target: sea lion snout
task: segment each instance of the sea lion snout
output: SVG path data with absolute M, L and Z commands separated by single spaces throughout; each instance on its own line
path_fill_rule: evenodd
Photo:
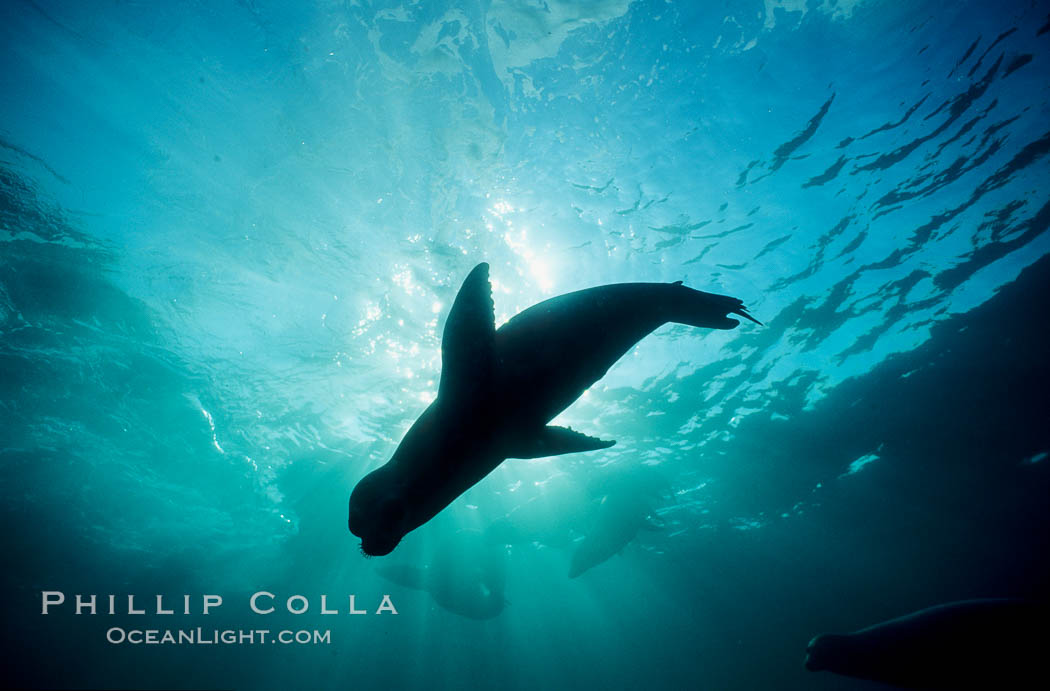
M 818 671 L 821 669 L 816 663 L 810 652 L 808 649 L 805 657 L 804 664 L 805 668 L 809 671 Z
M 396 493 L 389 490 L 381 477 L 374 472 L 362 480 L 351 494 L 348 509 L 348 527 L 351 533 L 361 538 L 361 551 L 368 556 L 383 556 L 390 553 L 399 543 L 406 532 L 405 527 L 408 515 L 406 506 Z
M 361 551 L 367 556 L 384 556 L 390 553 L 400 543 L 400 538 L 396 537 L 392 538 L 385 536 L 380 537 L 363 537 L 361 543 Z
M 375 522 L 363 520 L 360 512 L 351 511 L 351 517 L 347 524 L 351 533 L 361 538 L 361 551 L 367 556 L 384 556 L 390 553 L 400 542 L 404 532 L 400 530 L 400 521 L 394 521 L 387 523 L 381 521 Z
M 826 668 L 821 659 L 821 650 L 826 639 L 826 635 L 822 634 L 814 637 L 808 643 L 804 662 L 805 668 L 809 671 L 819 671 Z

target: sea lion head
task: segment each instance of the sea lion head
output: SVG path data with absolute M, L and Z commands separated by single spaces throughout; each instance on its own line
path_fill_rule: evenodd
M 358 483 L 350 496 L 348 525 L 350 532 L 361 538 L 361 551 L 368 556 L 383 556 L 389 554 L 397 546 L 408 530 L 408 507 L 396 485 L 390 481 L 381 468 L 369 474 Z
M 834 666 L 833 661 L 838 655 L 841 646 L 839 641 L 845 637 L 838 634 L 822 634 L 812 638 L 807 647 L 805 662 L 806 669 L 810 671 L 817 671 L 830 669 Z

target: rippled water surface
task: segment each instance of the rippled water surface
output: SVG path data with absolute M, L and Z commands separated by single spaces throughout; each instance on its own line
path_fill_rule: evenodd
M 13 0 L 0 6 L 0 481 L 5 496 L 4 643 L 19 662 L 7 683 L 22 687 L 191 688 L 569 688 L 866 689 L 877 685 L 804 671 L 801 657 L 815 632 L 856 628 L 937 602 L 988 595 L 1046 597 L 1050 430 L 1046 354 L 1050 253 L 1050 15 L 1044 2 L 1015 2 L 518 0 L 476 2 L 77 2 Z M 760 321 L 724 333 L 672 324 L 646 338 L 555 422 L 618 442 L 608 451 L 505 463 L 384 559 L 365 560 L 346 528 L 346 500 L 356 481 L 387 460 L 406 430 L 437 394 L 442 325 L 463 278 L 478 261 L 490 263 L 497 324 L 542 299 L 601 283 L 667 281 L 740 297 Z M 329 645 L 137 646 L 105 642 L 108 627 L 146 625 L 128 615 L 40 614 L 40 591 L 153 596 L 222 593 L 225 605 L 212 615 L 145 615 L 150 627 L 330 629 Z M 246 602 L 256 590 L 310 598 L 307 614 L 253 615 Z M 615 543 L 614 556 L 576 573 L 588 539 Z M 388 593 L 399 614 L 348 615 L 347 597 L 373 613 Z M 339 616 L 320 614 L 320 594 L 338 602 Z

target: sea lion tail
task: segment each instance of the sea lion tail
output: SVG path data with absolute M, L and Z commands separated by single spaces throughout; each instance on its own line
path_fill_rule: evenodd
M 733 329 L 739 324 L 739 320 L 730 318 L 729 314 L 739 315 L 757 324 L 762 325 L 757 319 L 750 315 L 740 299 L 733 297 L 703 292 L 689 288 L 678 282 L 674 284 L 675 294 L 670 321 L 698 327 L 722 329 Z

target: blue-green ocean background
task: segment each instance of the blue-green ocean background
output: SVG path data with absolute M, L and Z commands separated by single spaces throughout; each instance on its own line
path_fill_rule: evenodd
M 541 688 L 866 689 L 880 686 L 803 670 L 805 643 L 818 631 L 849 630 L 942 601 L 987 596 L 1047 597 L 1050 480 L 1047 327 L 1050 310 L 1050 87 L 1048 7 L 1040 2 L 494 0 L 477 2 L 75 2 L 9 0 L 0 5 L 0 480 L 4 685 L 33 688 Z M 761 321 L 725 333 L 667 325 L 641 343 L 558 421 L 619 443 L 608 451 L 504 464 L 384 559 L 364 559 L 346 528 L 346 501 L 356 480 L 385 461 L 437 389 L 441 327 L 459 284 L 477 261 L 490 262 L 498 323 L 545 297 L 613 281 L 672 281 L 741 298 Z M 383 564 L 429 565 L 451 580 L 477 578 L 472 550 L 447 547 L 529 502 L 570 537 L 562 547 L 527 538 L 497 551 L 505 567 L 505 608 L 494 618 L 469 619 L 377 574 Z M 649 508 L 662 529 L 641 531 L 619 555 L 570 580 L 570 554 L 613 480 L 657 475 L 665 487 Z M 112 646 L 104 637 L 109 626 L 331 629 L 330 646 Z M 40 615 L 40 592 L 224 595 L 224 607 L 209 616 Z M 251 615 L 246 598 L 257 589 L 312 598 L 307 615 Z M 345 615 L 347 594 L 372 611 L 389 592 L 399 615 Z M 321 593 L 340 603 L 342 616 L 317 614 Z

